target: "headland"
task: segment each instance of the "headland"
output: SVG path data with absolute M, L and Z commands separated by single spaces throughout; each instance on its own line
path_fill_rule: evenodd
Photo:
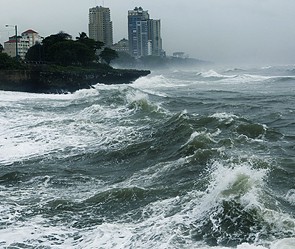
M 97 83 L 110 84 L 128 84 L 143 76 L 150 74 L 150 70 L 120 69 L 116 69 L 106 65 L 96 68 L 87 68 L 71 66 L 67 67 L 64 67 L 52 65 L 28 65 L 23 68 L 17 69 L 4 69 L 0 70 L 0 90 L 11 91 L 15 91 L 35 93 L 71 93 L 80 89 L 88 89 Z

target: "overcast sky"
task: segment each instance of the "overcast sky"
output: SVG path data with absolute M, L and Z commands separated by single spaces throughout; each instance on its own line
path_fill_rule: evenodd
M 162 29 L 163 47 L 169 56 L 176 51 L 182 51 L 193 57 L 223 63 L 233 63 L 237 62 L 245 63 L 282 64 L 295 64 L 295 0 L 103 0 L 0 0 L 0 40 L 1 44 L 10 36 L 14 34 L 13 30 L 5 28 L 5 24 L 17 24 L 20 33 L 28 29 L 33 29 L 45 36 L 61 31 L 65 31 L 75 37 L 82 31 L 88 33 L 88 12 L 90 7 L 103 5 L 111 9 L 111 17 L 113 22 L 114 42 L 127 37 L 127 11 L 137 6 L 149 11 L 150 17 L 154 19 L 161 19 Z

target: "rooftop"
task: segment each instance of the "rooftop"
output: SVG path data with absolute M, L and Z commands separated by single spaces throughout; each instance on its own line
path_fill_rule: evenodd
M 30 29 L 26 31 L 21 34 L 32 34 L 33 33 L 37 34 L 39 33 L 31 29 Z

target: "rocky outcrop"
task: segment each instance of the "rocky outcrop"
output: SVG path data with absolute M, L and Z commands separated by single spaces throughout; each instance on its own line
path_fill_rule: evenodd
M 98 83 L 109 84 L 127 84 L 134 81 L 140 77 L 148 75 L 151 72 L 147 70 L 135 70 L 115 69 L 111 68 L 102 70 L 81 70 L 61 71 L 63 70 L 56 71 L 43 69 L 37 68 L 39 69 L 19 70 L 0 70 L 0 90 L 15 91 L 38 93 L 58 93 L 73 92 L 80 89 L 91 88 L 91 86 Z

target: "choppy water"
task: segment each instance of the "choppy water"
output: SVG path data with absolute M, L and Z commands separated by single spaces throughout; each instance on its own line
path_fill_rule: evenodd
M 0 248 L 191 248 L 286 249 L 295 248 L 295 71 L 295 66 L 252 69 L 208 70 L 202 69 L 159 72 L 140 79 L 130 85 L 96 85 L 94 89 L 78 91 L 74 94 L 58 95 L 35 94 L 0 91 Z

